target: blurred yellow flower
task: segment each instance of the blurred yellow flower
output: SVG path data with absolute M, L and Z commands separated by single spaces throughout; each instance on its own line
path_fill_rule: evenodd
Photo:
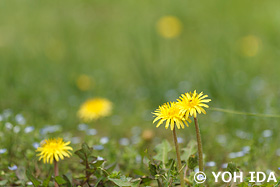
M 181 95 L 180 99 L 176 100 L 178 101 L 177 104 L 178 105 L 180 109 L 182 114 L 187 118 L 190 116 L 194 116 L 195 119 L 197 116 L 197 111 L 200 115 L 201 112 L 205 114 L 206 114 L 205 110 L 202 107 L 208 108 L 209 106 L 205 104 L 211 101 L 211 99 L 204 99 L 209 96 L 207 95 L 203 95 L 203 91 L 199 94 L 196 93 L 196 89 L 194 92 L 195 93 L 186 93 Z
M 154 135 L 154 132 L 152 130 L 148 129 L 144 130 L 142 133 L 142 137 L 145 141 L 149 141 L 153 139 Z
M 251 57 L 255 56 L 259 52 L 261 45 L 261 40 L 257 37 L 253 35 L 249 35 L 245 37 L 243 37 L 240 41 L 240 48 L 241 52 L 244 56 Z
M 180 34 L 182 30 L 182 24 L 180 20 L 177 17 L 173 16 L 164 16 L 158 21 L 156 26 L 157 28 L 158 33 L 163 37 L 166 38 L 174 38 L 180 35 Z
M 191 122 L 189 118 L 186 119 L 180 112 L 180 108 L 178 106 L 175 102 L 169 102 L 171 103 L 166 103 L 161 106 L 159 106 L 159 108 L 154 111 L 156 112 L 153 113 L 156 117 L 153 122 L 154 124 L 157 120 L 158 122 L 156 127 L 159 127 L 165 120 L 166 122 L 165 128 L 168 129 L 169 125 L 170 125 L 171 130 L 173 130 L 176 123 L 176 125 L 179 130 L 181 126 L 184 130 L 184 125 L 185 123 L 188 127 L 187 121 L 190 122 Z
M 77 87 L 82 91 L 86 91 L 90 89 L 91 88 L 93 83 L 92 79 L 88 76 L 84 74 L 83 74 L 79 76 L 76 82 Z
M 82 104 L 78 112 L 78 115 L 83 121 L 88 122 L 94 120 L 96 120 L 102 117 L 105 117 L 110 115 L 112 110 L 112 104 L 108 99 L 102 98 L 97 98 L 93 99 L 90 99 L 86 101 L 86 102 Z
M 43 162 L 52 164 L 54 159 L 57 161 L 59 161 L 59 159 L 63 160 L 65 156 L 66 157 L 70 157 L 71 155 L 70 150 L 73 150 L 72 147 L 68 146 L 70 143 L 70 141 L 66 142 L 64 142 L 62 138 L 59 138 L 55 139 L 50 139 L 44 140 L 44 141 L 41 145 L 41 147 L 38 147 L 36 151 L 41 153 L 37 154 L 37 156 L 40 156 L 39 160 L 43 159 Z

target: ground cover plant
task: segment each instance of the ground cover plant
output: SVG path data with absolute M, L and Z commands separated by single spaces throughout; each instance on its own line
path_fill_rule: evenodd
M 216 0 L 210 2 L 184 1 L 150 1 L 132 2 L 104 0 L 100 1 L 84 1 L 64 0 L 57 2 L 1 1 L 0 6 L 0 181 L 0 186 L 181 186 L 198 186 L 194 180 L 195 172 L 203 170 L 208 178 L 203 186 L 277 186 L 279 181 L 280 139 L 278 135 L 280 118 L 279 79 L 279 1 L 236 1 L 228 2 Z M 194 90 L 207 94 L 211 102 L 207 102 L 209 109 L 202 105 L 199 109 L 181 111 L 189 102 Z M 244 172 L 244 182 L 215 182 L 212 171 Z M 277 182 L 249 182 L 249 171 L 275 172 Z M 156 129 L 159 120 L 153 123 L 157 115 L 176 106 L 180 108 L 177 118 L 159 117 L 166 120 Z M 60 152 L 49 151 L 59 147 Z M 205 108 L 207 115 L 201 115 Z M 169 123 L 168 129 L 163 128 Z

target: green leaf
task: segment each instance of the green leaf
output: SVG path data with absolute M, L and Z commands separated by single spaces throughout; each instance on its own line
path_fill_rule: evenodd
M 63 179 L 66 181 L 66 185 L 67 187 L 71 187 L 72 186 L 70 181 L 68 177 L 65 175 L 63 175 Z
M 0 185 L 3 186 L 5 186 L 8 182 L 8 180 L 2 180 L 1 182 L 0 180 Z
M 98 161 L 94 161 L 93 163 L 90 163 L 90 166 L 94 168 L 100 167 L 104 162 L 106 160 L 96 160 Z
M 232 174 L 235 172 L 239 172 L 239 170 L 236 165 L 235 163 L 231 162 L 230 163 L 229 162 L 226 170 L 230 172 Z
M 143 176 L 141 179 L 142 184 L 145 186 L 149 186 L 149 185 L 154 179 L 151 178 L 146 176 Z
M 107 177 L 114 178 L 120 178 L 121 174 L 120 171 L 114 171 Z
M 162 161 L 163 164 L 166 164 L 168 161 L 168 154 L 172 149 L 170 144 L 167 140 L 163 140 L 163 142 L 155 147 L 155 149 L 157 153 L 154 157 L 154 159 Z
M 122 176 L 120 179 L 116 179 L 108 177 L 108 181 L 109 180 L 113 182 L 120 187 L 138 187 L 141 181 L 141 179 L 133 179 L 129 177 Z
M 96 183 L 94 187 L 97 187 L 100 181 L 104 179 L 105 178 L 100 178 Z
M 194 155 L 190 155 L 190 157 L 188 159 L 188 168 L 193 170 L 198 164 L 198 157 L 195 153 Z
M 92 148 L 88 148 L 90 147 L 85 143 L 82 144 L 82 149 L 77 150 L 75 153 L 78 157 L 79 155 L 79 158 L 86 162 L 88 158 L 88 162 L 91 162 L 97 159 L 96 157 L 90 156 L 90 153 L 91 155 L 93 149 Z
M 142 179 L 133 179 L 131 180 L 132 186 L 130 187 L 139 187 L 141 180 Z
M 73 153 L 75 154 L 81 159 L 84 161 L 86 161 L 86 156 L 83 151 L 82 149 L 78 150 Z
M 43 182 L 42 186 L 44 187 L 48 187 L 49 185 L 50 180 L 51 178 L 51 174 L 49 174 L 49 175 Z
M 191 140 L 188 144 L 187 147 L 182 149 L 183 151 L 182 157 L 181 155 L 182 160 L 188 161 L 188 160 L 190 156 L 195 154 L 197 151 L 197 142 L 195 140 Z
M 155 176 L 157 173 L 157 169 L 156 165 L 150 162 L 149 165 L 149 170 L 152 176 Z
M 91 154 L 93 149 L 92 148 L 88 148 L 90 147 L 85 143 L 82 144 L 82 149 L 84 153 L 84 155 L 85 153 L 87 157 Z
M 108 177 L 109 180 L 113 182 L 117 185 L 121 187 L 124 187 L 131 186 L 131 183 L 128 181 L 124 181 L 121 179 L 115 179 Z
M 278 182 L 274 187 L 278 187 L 280 184 L 280 179 Z
M 97 157 L 93 156 L 88 156 L 88 162 L 91 163 L 97 160 Z
M 37 187 L 42 183 L 34 177 L 29 170 L 26 170 L 26 175 L 28 179 L 32 182 L 35 187 Z
M 56 176 L 55 178 L 55 182 L 56 181 L 58 185 L 62 185 L 67 184 L 67 181 L 63 178 L 60 176 Z

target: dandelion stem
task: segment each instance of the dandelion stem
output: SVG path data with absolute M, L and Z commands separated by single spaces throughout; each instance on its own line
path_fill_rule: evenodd
M 179 146 L 178 144 L 176 132 L 174 127 L 173 132 L 173 136 L 176 152 L 177 158 L 177 162 L 178 168 L 180 179 L 181 187 L 185 187 L 184 182 L 183 170 L 182 167 L 180 155 Z
M 59 172 L 58 163 L 54 158 L 54 173 L 55 177 L 59 176 Z M 55 182 L 55 187 L 59 187 L 60 186 L 56 183 L 58 182 Z
M 201 138 L 200 131 L 197 118 L 194 118 L 196 131 L 197 139 L 198 148 L 199 164 L 199 171 L 203 171 L 203 158 L 202 143 Z

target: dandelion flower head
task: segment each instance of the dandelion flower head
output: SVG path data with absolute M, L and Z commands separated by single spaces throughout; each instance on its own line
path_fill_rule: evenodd
M 178 99 L 178 105 L 181 110 L 181 113 L 185 115 L 185 117 L 193 116 L 195 118 L 197 117 L 197 113 L 202 114 L 200 113 L 206 114 L 206 112 L 203 108 L 203 107 L 207 108 L 210 107 L 206 104 L 204 103 L 207 103 L 211 101 L 211 99 L 204 99 L 209 96 L 207 95 L 203 95 L 203 92 L 202 92 L 198 94 L 197 95 L 196 90 L 192 93 L 186 93 L 181 95 L 180 99 Z
M 99 118 L 108 116 L 111 114 L 112 108 L 112 104 L 108 99 L 102 98 L 96 98 L 94 99 L 90 99 L 86 101 L 86 102 L 82 104 L 78 112 L 78 116 L 84 121 L 87 122 L 99 119 Z
M 159 127 L 164 121 L 165 123 L 165 127 L 167 130 L 170 124 L 171 131 L 172 130 L 173 130 L 176 123 L 176 125 L 179 130 L 181 126 L 184 130 L 184 125 L 185 123 L 188 127 L 187 121 L 190 122 L 190 120 L 188 117 L 187 119 L 180 113 L 180 109 L 176 103 L 174 102 L 169 102 L 171 103 L 166 103 L 161 106 L 159 106 L 158 110 L 157 108 L 153 114 L 155 115 L 155 118 L 153 122 L 154 124 L 157 120 L 158 122 L 156 127 Z
M 36 151 L 41 153 L 37 154 L 38 157 L 39 155 L 39 160 L 43 159 L 43 162 L 52 164 L 54 159 L 57 161 L 65 159 L 63 158 L 66 157 L 70 157 L 71 155 L 70 151 L 73 150 L 72 147 L 68 146 L 70 143 L 70 141 L 66 142 L 64 142 L 62 138 L 56 138 L 58 139 L 53 138 L 55 139 L 48 139 L 43 142 L 40 147 L 38 147 Z
M 163 16 L 157 23 L 157 30 L 158 32 L 162 37 L 170 39 L 170 38 L 174 38 L 180 35 L 182 28 L 182 24 L 180 20 L 177 17 L 173 16 Z

